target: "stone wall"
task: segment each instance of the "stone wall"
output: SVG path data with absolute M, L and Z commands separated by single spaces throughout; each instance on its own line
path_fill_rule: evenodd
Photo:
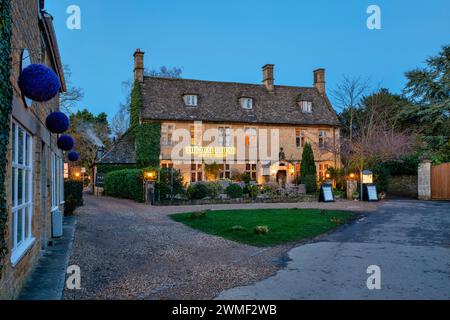
M 416 198 L 418 197 L 418 176 L 394 176 L 390 178 L 389 185 L 388 194 L 407 197 Z

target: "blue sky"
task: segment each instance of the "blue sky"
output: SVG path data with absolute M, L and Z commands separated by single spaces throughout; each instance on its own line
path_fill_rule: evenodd
M 183 77 L 208 80 L 261 83 L 261 67 L 267 63 L 274 63 L 276 84 L 308 86 L 312 84 L 312 71 L 320 66 L 327 69 L 327 88 L 329 92 L 345 75 L 371 77 L 373 83 L 378 83 L 394 92 L 400 92 L 405 82 L 404 72 L 422 65 L 426 58 L 437 53 L 443 44 L 450 44 L 450 1 L 446 0 L 382 0 L 348 0 L 344 1 L 320 0 L 281 0 L 277 1 L 255 0 L 206 1 L 202 0 L 46 0 L 46 8 L 53 16 L 63 62 L 72 68 L 72 82 L 85 90 L 85 99 L 79 103 L 79 108 L 87 108 L 95 113 L 105 112 L 112 117 L 125 97 L 122 82 L 133 77 L 133 53 L 137 47 L 146 52 L 145 63 L 147 68 L 157 68 L 161 65 L 183 67 Z M 366 10 L 371 3 L 380 6 L 382 13 L 382 30 L 369 30 L 366 26 L 367 15 Z M 82 30 L 70 30 L 66 28 L 67 7 L 74 4 L 81 8 Z

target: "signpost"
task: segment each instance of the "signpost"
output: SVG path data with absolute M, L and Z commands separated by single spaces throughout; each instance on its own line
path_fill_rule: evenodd
M 319 199 L 320 202 L 333 202 L 335 201 L 334 196 L 332 190 L 332 185 L 330 184 L 323 184 L 321 187 Z

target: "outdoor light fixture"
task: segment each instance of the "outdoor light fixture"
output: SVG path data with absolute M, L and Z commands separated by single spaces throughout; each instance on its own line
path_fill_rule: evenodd
M 155 181 L 157 177 L 157 172 L 154 170 L 150 170 L 148 171 L 144 171 L 144 180 L 147 181 Z
M 331 176 L 329 173 L 326 173 L 326 177 L 328 180 Z
M 350 176 L 351 179 L 354 179 L 355 178 L 355 174 L 353 173 L 351 173 Z
M 79 178 L 80 177 L 80 173 L 78 172 L 76 172 L 75 175 L 76 178 Z

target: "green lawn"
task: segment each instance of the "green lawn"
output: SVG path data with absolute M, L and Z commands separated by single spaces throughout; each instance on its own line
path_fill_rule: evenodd
M 175 214 L 171 216 L 172 219 L 179 222 L 206 233 L 243 243 L 262 247 L 275 245 L 310 238 L 319 235 L 335 228 L 353 219 L 354 215 L 350 212 L 338 211 L 331 211 L 315 209 L 261 209 L 257 210 L 239 210 L 217 211 L 208 211 L 206 217 L 192 218 L 190 213 Z M 263 235 L 256 234 L 255 229 L 258 226 L 268 226 L 269 232 Z M 236 228 L 237 225 L 244 228 Z

